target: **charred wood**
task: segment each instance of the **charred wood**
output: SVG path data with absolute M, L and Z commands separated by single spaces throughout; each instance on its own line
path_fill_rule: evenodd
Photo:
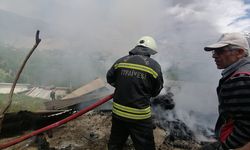
M 68 111 L 60 113 L 52 114 L 47 114 L 49 113 L 43 114 L 39 114 L 28 111 L 19 111 L 21 112 L 13 113 L 6 113 L 3 119 L 2 126 L 0 134 L 0 138 L 10 137 L 14 136 L 19 135 L 26 131 L 39 129 L 46 126 L 56 122 L 69 116 L 73 113 L 72 111 Z

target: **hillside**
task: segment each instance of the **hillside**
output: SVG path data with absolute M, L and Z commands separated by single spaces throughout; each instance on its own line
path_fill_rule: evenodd
M 40 20 L 26 17 L 8 11 L 2 10 L 0 10 L 0 33 L 0 41 L 4 43 L 13 43 L 24 38 L 25 37 L 33 37 L 33 32 L 37 30 L 38 29 L 42 30 L 43 28 L 47 26 L 46 23 Z
M 61 49 L 57 49 L 41 50 L 38 48 L 32 55 L 28 61 L 18 81 L 20 83 L 26 83 L 38 85 L 43 85 L 48 86 L 50 85 L 71 87 L 78 87 L 83 84 L 87 83 L 88 81 L 93 80 L 97 77 L 104 77 L 106 73 L 105 65 L 102 61 L 103 55 L 92 51 L 92 55 L 86 55 L 85 51 L 77 52 L 74 50 Z M 18 70 L 29 51 L 29 49 L 23 48 L 14 48 L 15 45 L 11 46 L 5 45 L 0 43 L 0 67 L 3 71 L 3 75 L 1 78 L 1 71 L 0 74 L 0 81 L 5 82 L 12 82 Z

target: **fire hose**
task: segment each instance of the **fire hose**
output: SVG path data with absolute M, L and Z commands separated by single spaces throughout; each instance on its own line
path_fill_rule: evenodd
M 113 98 L 113 94 L 111 94 L 99 100 L 95 103 L 87 107 L 72 115 L 66 118 L 52 124 L 37 130 L 20 137 L 8 142 L 4 144 L 0 144 L 0 149 L 3 149 L 9 147 L 25 140 L 40 133 L 44 132 L 51 129 L 55 128 L 72 120 L 77 118 L 78 117 L 95 108 L 99 106 L 112 99 Z

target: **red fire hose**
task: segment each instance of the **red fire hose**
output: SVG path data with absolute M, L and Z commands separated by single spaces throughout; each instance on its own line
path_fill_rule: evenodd
M 9 141 L 9 142 L 4 144 L 0 144 L 0 149 L 3 149 L 9 147 L 25 140 L 31 137 L 48 130 L 52 129 L 68 122 L 80 116 L 93 109 L 110 100 L 113 98 L 113 94 L 111 94 L 99 100 L 95 103 L 76 113 L 68 117 L 57 122 L 42 128 L 25 135 L 15 139 L 13 141 Z

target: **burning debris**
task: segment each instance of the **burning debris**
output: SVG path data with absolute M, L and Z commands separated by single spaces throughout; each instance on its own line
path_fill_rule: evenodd
M 23 134 L 26 131 L 32 130 L 36 130 L 56 122 L 71 115 L 73 113 L 72 110 L 67 110 L 65 111 L 60 111 L 48 112 L 50 111 L 44 112 L 36 113 L 28 111 L 22 111 L 15 113 L 6 113 L 3 119 L 1 131 L 0 138 L 3 138 L 10 137 Z
M 50 131 L 49 134 L 38 134 L 36 137 L 11 147 L 17 149 L 27 149 L 30 147 L 36 147 L 42 150 L 57 150 L 90 149 L 100 150 L 107 149 L 107 144 L 109 137 L 111 125 L 111 104 L 107 104 L 105 107 L 103 106 L 88 113 L 68 123 L 57 128 L 53 129 L 53 137 Z M 79 106 L 81 109 L 86 107 L 85 101 L 89 105 L 101 96 L 97 94 L 99 93 L 102 95 L 108 94 L 105 85 L 99 84 L 100 79 L 99 79 L 90 83 L 87 87 L 83 86 L 82 91 L 78 92 L 78 96 L 74 97 L 71 97 L 67 103 L 59 104 L 60 101 L 64 102 L 65 100 L 58 100 L 47 102 L 48 106 L 54 106 L 62 108 L 61 106 L 66 106 L 77 107 L 73 110 L 65 111 L 55 110 L 45 113 L 34 113 L 26 111 L 6 115 L 4 121 L 1 134 L 1 138 L 4 138 L 22 134 L 26 131 L 31 130 L 35 130 L 43 127 L 58 121 L 69 116 L 79 110 Z M 154 133 L 155 137 L 156 149 L 174 149 L 197 149 L 200 145 L 196 137 L 195 132 L 190 129 L 183 121 L 179 119 L 174 109 L 175 105 L 173 98 L 174 94 L 169 91 L 167 93 L 156 97 L 151 100 L 153 112 L 153 118 L 155 125 Z M 206 129 L 202 126 L 197 126 L 197 128 L 204 136 L 211 135 L 212 131 Z M 125 150 L 134 150 L 131 139 L 129 139 L 126 144 Z M 0 143 L 4 143 L 5 139 L 1 139 Z M 81 92 L 85 92 L 85 94 L 81 94 Z M 78 97 L 84 98 L 82 100 Z M 14 127 L 17 130 L 13 130 Z
M 210 142 L 214 140 L 214 133 L 212 129 L 201 124 L 200 125 L 198 121 L 192 124 L 192 128 L 189 127 L 184 121 L 179 118 L 174 107 L 175 107 L 175 103 L 173 99 L 174 94 L 170 91 L 167 91 L 167 93 L 162 95 L 157 96 L 156 98 L 152 99 L 152 108 L 154 113 L 153 114 L 155 125 L 156 126 L 163 130 L 167 133 L 164 142 L 162 149 L 169 149 L 169 147 L 181 149 L 198 149 L 201 144 L 204 143 Z M 194 112 L 189 112 L 187 115 L 190 117 L 197 117 L 197 114 Z
M 170 110 L 174 108 L 175 107 L 175 103 L 173 99 L 173 95 L 174 96 L 172 92 L 168 92 L 167 94 L 160 95 L 156 97 L 151 99 L 152 108 L 153 107 L 160 107 L 165 110 Z
M 167 92 L 167 94 L 161 95 L 158 96 L 152 99 L 152 106 L 154 114 L 153 116 L 154 118 L 155 125 L 166 132 L 166 136 L 163 143 L 160 147 L 163 149 L 168 149 L 172 148 L 172 149 L 176 148 L 183 149 L 192 149 L 196 147 L 195 145 L 196 143 L 194 134 L 185 123 L 178 119 L 176 114 L 174 112 L 175 102 L 174 104 L 173 96 L 174 96 L 172 92 Z
M 35 113 L 27 111 L 21 111 L 17 113 L 5 113 L 11 104 L 13 92 L 17 81 L 27 60 L 38 45 L 41 40 L 39 37 L 39 31 L 36 32 L 36 42 L 34 46 L 31 50 L 19 71 L 12 86 L 8 103 L 6 107 L 3 111 L 4 117 L 1 119 L 0 138 L 13 136 L 24 133 L 25 131 L 36 130 L 32 133 L 15 140 L 15 144 L 29 137 L 36 136 L 30 141 L 26 141 L 24 146 L 22 142 L 14 146 L 11 141 L 6 144 L 0 144 L 0 148 L 6 148 L 9 146 L 13 146 L 11 149 L 26 149 L 35 145 L 40 150 L 53 150 L 89 149 L 106 149 L 108 139 L 110 134 L 111 122 L 111 113 L 96 113 L 95 111 L 79 117 L 81 115 L 110 100 L 113 96 L 112 94 L 105 98 L 100 100 L 92 106 L 92 102 L 106 95 L 109 91 L 107 87 L 101 79 L 97 79 L 88 84 L 83 86 L 62 98 L 62 100 L 56 100 L 53 96 L 52 101 L 46 102 L 46 108 L 51 111 L 40 113 Z M 192 149 L 194 147 L 189 143 L 195 143 L 194 133 L 187 127 L 185 123 L 181 121 L 174 114 L 172 120 L 167 119 L 168 114 L 175 106 L 173 99 L 173 95 L 168 89 L 167 94 L 161 95 L 152 99 L 152 106 L 154 114 L 153 117 L 156 129 L 154 133 L 156 138 L 156 145 L 157 149 L 167 149 L 162 147 L 169 146 L 173 148 Z M 51 110 L 65 109 L 70 107 L 74 108 L 68 111 L 64 111 L 59 113 L 55 113 Z M 126 149 L 128 150 L 133 149 L 131 139 L 126 142 Z M 42 132 L 50 130 L 56 127 L 54 136 L 53 137 L 50 131 L 48 135 L 43 134 Z M 190 144 L 185 145 L 182 143 L 176 143 L 176 141 L 183 141 Z M 64 125 L 61 125 L 71 120 L 80 117 L 79 118 Z M 78 110 L 91 104 L 91 107 L 86 107 L 88 109 Z M 111 105 L 107 105 L 106 110 L 111 110 Z M 163 110 L 164 113 L 158 113 L 159 110 Z M 7 143 L 4 139 L 1 143 Z M 80 112 L 72 112 L 76 110 Z M 51 124 L 53 126 L 47 126 Z

